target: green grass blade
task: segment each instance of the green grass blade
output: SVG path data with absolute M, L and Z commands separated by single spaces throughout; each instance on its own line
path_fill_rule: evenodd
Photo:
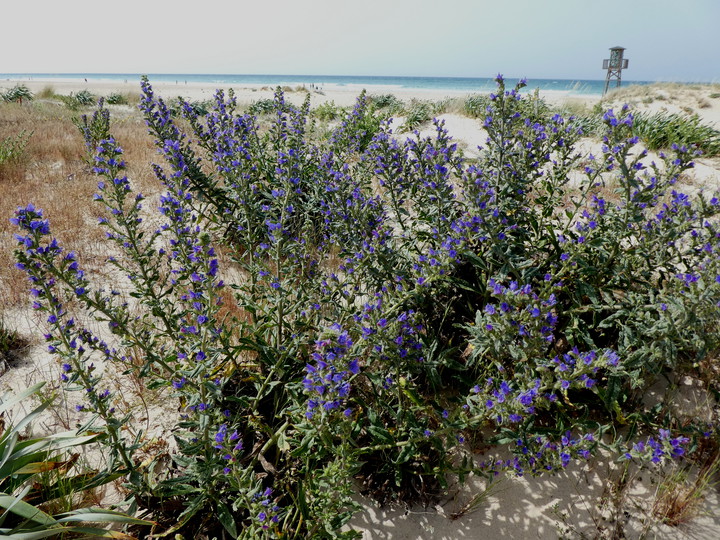
M 17 532 L 12 534 L 11 530 L 0 529 L 0 537 L 12 540 L 35 540 L 57 536 L 63 533 L 66 530 L 63 528 L 58 528 L 54 529 L 42 529 L 35 531 Z
M 57 523 L 80 522 L 108 522 L 147 525 L 152 526 L 154 522 L 132 517 L 124 513 L 105 509 L 99 509 L 85 508 L 62 514 L 59 515 L 64 517 L 57 518 Z
M 0 412 L 3 412 L 15 404 L 21 401 L 27 397 L 35 393 L 46 384 L 45 381 L 36 384 L 29 388 L 11 396 L 11 397 L 7 399 L 3 399 L 0 403 Z
M 19 498 L 8 494 L 0 494 L 0 507 L 4 508 L 9 511 L 27 520 L 35 522 L 47 527 L 50 527 L 58 524 L 58 521 L 38 508 L 25 502 Z

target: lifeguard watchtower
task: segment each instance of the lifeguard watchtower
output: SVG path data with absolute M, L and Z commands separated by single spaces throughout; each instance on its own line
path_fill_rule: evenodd
M 628 59 L 623 59 L 623 51 L 626 49 L 618 46 L 610 48 L 610 58 L 603 60 L 603 69 L 607 70 L 607 73 L 604 87 L 603 96 L 607 93 L 611 80 L 616 80 L 615 87 L 619 87 L 621 84 L 621 76 L 622 70 L 628 68 Z

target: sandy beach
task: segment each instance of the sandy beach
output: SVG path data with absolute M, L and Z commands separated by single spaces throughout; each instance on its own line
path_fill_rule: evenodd
M 449 98 L 463 98 L 474 93 L 464 91 L 411 88 L 403 88 L 394 86 L 374 85 L 370 86 L 325 84 L 313 88 L 295 85 L 286 88 L 287 98 L 294 102 L 302 102 L 306 96 L 305 88 L 311 97 L 311 108 L 330 101 L 341 107 L 352 106 L 360 92 L 364 89 L 371 94 L 392 94 L 402 101 L 418 100 L 437 101 Z M 118 80 L 58 78 L 29 78 L 27 79 L 0 79 L 0 88 L 10 88 L 18 84 L 23 84 L 36 94 L 50 86 L 56 94 L 67 95 L 88 89 L 93 95 L 106 96 L 112 93 L 139 94 L 140 80 Z M 239 104 L 248 104 L 261 99 L 272 98 L 275 89 L 272 85 L 248 84 L 241 86 L 225 84 L 190 82 L 179 80 L 174 83 L 165 81 L 154 81 L 150 78 L 155 93 L 167 99 L 181 96 L 189 100 L 211 100 L 217 89 L 227 90 L 233 88 Z M 544 91 L 541 95 L 548 103 L 559 104 L 564 102 L 593 104 L 599 100 L 599 96 L 589 95 L 585 96 L 559 91 Z
M 554 90 L 541 90 L 538 95 L 550 106 L 566 108 L 571 111 L 579 109 L 589 109 L 599 103 L 605 108 L 619 107 L 628 102 L 636 111 L 645 111 L 650 114 L 661 112 L 697 115 L 703 123 L 720 129 L 720 99 L 708 99 L 702 85 L 661 83 L 653 86 L 631 86 L 625 85 L 618 89 L 612 89 L 605 97 L 593 94 L 580 94 Z M 463 100 L 472 94 L 488 92 L 412 88 L 378 85 L 361 86 L 355 85 L 322 84 L 313 88 L 306 85 L 284 86 L 285 98 L 296 105 L 300 105 L 309 93 L 311 109 L 328 102 L 340 107 L 351 107 L 363 89 L 372 95 L 392 94 L 404 103 L 414 100 L 436 102 L 451 99 Z M 16 85 L 26 85 L 35 95 L 49 88 L 58 95 L 70 95 L 86 90 L 97 96 L 107 96 L 114 93 L 130 95 L 140 95 L 140 80 L 127 80 L 60 78 L 23 78 L 19 79 L 0 79 L 0 90 L 11 88 Z M 150 80 L 154 93 L 166 99 L 182 97 L 190 101 L 200 101 L 211 100 L 218 89 L 234 91 L 238 104 L 242 107 L 264 99 L 272 99 L 276 87 L 259 84 L 232 85 L 178 80 L 174 82 Z M 453 136 L 473 147 L 479 130 L 471 128 L 477 124 L 474 120 L 458 115 L 443 115 Z M 532 90 L 524 89 L 525 94 L 531 94 Z M 484 136 L 477 143 L 482 143 Z

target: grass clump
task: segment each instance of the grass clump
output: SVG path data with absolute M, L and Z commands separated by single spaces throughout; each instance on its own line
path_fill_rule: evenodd
M 74 471 L 80 453 L 74 453 L 95 441 L 98 435 L 81 430 L 44 436 L 27 436 L 27 430 L 40 414 L 52 404 L 45 400 L 17 422 L 0 421 L 0 454 L 3 458 L 0 470 L 0 508 L 4 511 L 0 515 L 0 533 L 3 537 L 29 539 L 64 537 L 68 535 L 92 536 L 97 538 L 118 537 L 114 532 L 98 526 L 112 523 L 152 526 L 152 522 L 140 520 L 123 513 L 97 507 L 82 507 L 82 501 L 94 490 L 117 479 L 117 475 L 96 471 Z M 20 393 L 0 399 L 0 416 L 4 417 L 12 406 L 38 392 L 46 383 L 42 382 Z
M 275 111 L 275 105 L 273 99 L 262 99 L 252 103 L 247 109 L 248 114 L 257 115 L 268 115 Z
M 85 89 L 80 91 L 73 95 L 71 95 L 76 102 L 81 106 L 91 106 L 95 104 L 96 98 L 89 90 Z
M 6 163 L 19 161 L 25 154 L 25 150 L 29 140 L 33 133 L 22 131 L 14 136 L 9 136 L 1 140 L 0 141 L 0 168 Z
M 112 105 L 125 105 L 129 103 L 128 98 L 124 95 L 120 93 L 110 93 L 105 99 L 106 103 Z
M 686 115 L 675 113 L 660 112 L 653 114 L 641 113 L 635 115 L 633 122 L 633 132 L 651 149 L 668 149 L 673 144 L 684 145 L 702 151 L 704 155 L 713 156 L 720 155 L 720 131 L 702 123 L 697 115 Z
M 17 102 L 21 104 L 25 101 L 31 101 L 34 99 L 34 95 L 27 86 L 21 84 L 17 84 L 12 88 L 0 93 L 0 97 L 3 101 L 8 102 Z
M 72 111 L 76 111 L 81 108 L 93 106 L 97 99 L 89 90 L 85 89 L 76 93 L 72 93 L 66 96 L 58 96 L 61 101 L 66 105 L 66 107 Z
M 432 118 L 434 113 L 433 104 L 424 101 L 412 100 L 404 109 L 402 113 L 404 117 L 404 122 L 399 130 L 402 132 L 411 132 L 421 127 L 429 122 Z
M 326 102 L 319 105 L 314 109 L 312 111 L 312 115 L 316 118 L 321 121 L 332 121 L 337 119 L 343 114 L 343 109 L 335 104 L 333 100 L 330 102 Z
M 5 363 L 13 358 L 19 350 L 27 346 L 28 342 L 15 331 L 9 328 L 2 317 L 0 317 L 0 363 Z M 0 369 L 0 376 L 4 370 Z
M 396 115 L 404 110 L 405 106 L 403 102 L 393 94 L 379 94 L 375 95 L 369 95 L 368 98 L 369 102 L 378 110 L 384 110 L 391 115 Z
M 658 486 L 652 508 L 652 515 L 663 523 L 672 527 L 677 527 L 688 524 L 695 518 L 702 513 L 702 505 L 709 491 L 717 486 L 717 475 L 720 470 L 720 454 L 717 447 L 702 445 L 697 451 L 692 463 L 677 466 L 664 477 Z
M 42 89 L 37 95 L 38 98 L 43 99 L 48 99 L 55 98 L 57 94 L 53 86 L 51 85 L 47 85 L 42 88 Z
M 477 94 L 476 95 L 472 95 L 467 98 L 464 103 L 464 114 L 472 118 L 479 118 L 484 115 L 490 102 L 489 96 Z

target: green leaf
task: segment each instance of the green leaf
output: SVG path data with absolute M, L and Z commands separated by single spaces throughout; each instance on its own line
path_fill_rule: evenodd
M 33 505 L 29 504 L 17 497 L 6 494 L 0 494 L 0 507 L 4 508 L 9 511 L 27 520 L 35 522 L 47 527 L 50 527 L 58 524 L 58 521 L 48 514 Z
M 233 516 L 229 508 L 226 504 L 221 502 L 217 502 L 217 514 L 218 518 L 225 529 L 233 538 L 237 538 L 238 535 L 237 531 L 237 527 Z
M 57 523 L 78 522 L 107 522 L 124 523 L 146 525 L 153 525 L 155 522 L 135 518 L 124 513 L 105 509 L 100 509 L 86 508 L 58 515 Z
M 34 531 L 20 532 L 12 533 L 12 529 L 0 529 L 0 537 L 12 540 L 36 540 L 62 534 L 67 530 L 64 528 L 49 529 L 43 528 L 43 529 Z
M 3 399 L 0 403 L 0 412 L 4 412 L 6 410 L 10 407 L 26 398 L 35 393 L 47 383 L 44 381 L 36 384 L 31 387 L 16 394 L 7 399 Z
M 400 452 L 397 457 L 393 462 L 397 465 L 404 463 L 411 459 L 415 455 L 416 451 L 415 445 L 410 444 L 406 444 L 408 445 L 403 446 Z
M 390 433 L 385 429 L 379 426 L 370 425 L 368 428 L 369 433 L 376 439 L 389 444 L 394 442 L 394 440 Z
M 24 430 L 26 426 L 30 424 L 36 416 L 37 416 L 47 408 L 48 408 L 52 401 L 47 400 L 33 410 L 29 413 L 15 425 L 13 427 L 13 431 L 20 432 Z M 35 385 L 34 388 L 39 385 Z
M 277 445 L 278 449 L 282 452 L 289 452 L 291 447 L 287 440 L 287 438 L 285 432 L 283 432 L 279 434 L 277 441 Z

